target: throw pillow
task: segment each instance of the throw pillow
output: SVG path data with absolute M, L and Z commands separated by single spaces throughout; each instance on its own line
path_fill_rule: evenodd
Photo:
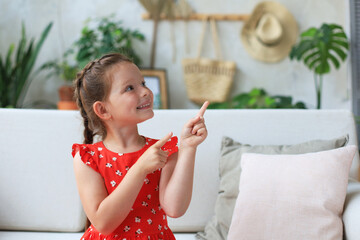
M 241 170 L 240 160 L 243 153 L 283 154 L 297 154 L 322 151 L 342 147 L 346 145 L 349 139 L 348 135 L 328 140 L 314 140 L 292 145 L 254 145 L 242 144 L 228 137 L 223 137 L 220 154 L 221 154 L 219 165 L 220 184 L 219 191 L 214 210 L 215 214 L 205 227 L 204 232 L 200 232 L 196 235 L 198 239 L 219 240 L 226 240 L 228 233 L 237 196 L 239 192 L 238 187 Z
M 285 240 L 290 239 L 299 240 L 303 239 L 312 240 L 324 239 L 333 240 L 342 239 L 343 232 L 342 215 L 351 164 L 357 148 L 353 145 L 345 147 L 322 152 L 294 155 L 269 155 L 249 153 L 243 155 L 241 162 L 242 172 L 239 186 L 240 190 L 237 200 L 228 236 L 228 240 L 267 239 Z

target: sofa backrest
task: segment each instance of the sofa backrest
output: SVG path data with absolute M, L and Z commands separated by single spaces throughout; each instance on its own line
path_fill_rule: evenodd
M 81 231 L 85 223 L 85 218 L 78 195 L 73 170 L 71 151 L 72 143 L 82 143 L 82 121 L 78 111 L 0 109 L 0 124 L 1 128 L 0 143 L 0 229 L 54 231 Z M 209 136 L 202 145 L 198 147 L 195 169 L 195 178 L 192 201 L 188 211 L 183 217 L 176 219 L 169 219 L 170 227 L 175 231 L 193 232 L 202 230 L 213 213 L 219 185 L 218 167 L 219 161 L 220 144 L 223 136 L 229 136 L 240 142 L 254 145 L 261 144 L 293 144 L 316 139 L 332 139 L 349 133 L 349 144 L 357 144 L 355 125 L 352 113 L 346 110 L 208 110 L 205 115 Z M 139 125 L 140 134 L 154 138 L 160 138 L 170 131 L 179 136 L 183 126 L 191 117 L 195 116 L 198 110 L 156 110 L 154 118 Z M 350 176 L 358 178 L 359 159 L 357 154 L 352 166 Z

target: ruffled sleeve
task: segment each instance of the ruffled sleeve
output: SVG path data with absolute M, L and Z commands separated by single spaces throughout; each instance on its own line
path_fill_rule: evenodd
M 81 160 L 87 165 L 97 172 L 99 172 L 99 170 L 96 162 L 94 159 L 95 151 L 90 148 L 88 144 L 73 144 L 72 149 L 72 156 L 74 157 L 78 151 L 80 154 Z
M 162 149 L 163 151 L 167 151 L 169 153 L 168 156 L 169 157 L 174 153 L 178 152 L 178 139 L 175 135 L 175 137 L 172 137 L 168 142 L 163 145 Z

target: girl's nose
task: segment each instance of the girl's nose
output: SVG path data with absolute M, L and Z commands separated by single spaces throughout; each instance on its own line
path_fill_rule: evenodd
M 143 88 L 142 89 L 142 94 L 141 92 L 142 96 L 147 96 L 151 94 L 152 92 L 149 88 L 145 87 Z

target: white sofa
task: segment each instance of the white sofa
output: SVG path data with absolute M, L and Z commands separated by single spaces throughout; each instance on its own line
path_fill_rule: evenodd
M 85 223 L 85 217 L 78 195 L 72 167 L 71 147 L 74 142 L 82 142 L 82 130 L 81 119 L 77 111 L 0 109 L 0 240 L 9 240 L 31 239 L 38 240 L 55 240 L 80 239 Z M 193 199 L 187 212 L 183 217 L 176 219 L 169 219 L 169 223 L 177 239 L 195 239 L 196 231 L 202 231 L 206 223 L 213 215 L 219 184 L 219 173 L 218 169 L 220 145 L 223 136 L 229 136 L 243 143 L 254 144 L 293 144 L 315 139 L 330 139 L 349 133 L 349 144 L 357 144 L 355 125 L 352 113 L 344 110 L 208 110 L 205 115 L 209 135 L 205 142 L 199 146 L 196 161 Z M 140 125 L 140 132 L 144 135 L 160 139 L 170 130 L 179 135 L 183 125 L 188 119 L 196 114 L 198 110 L 156 110 L 154 118 Z M 343 218 L 347 240 L 360 239 L 360 183 L 349 183 Z M 350 173 L 351 178 L 358 178 L 359 157 L 356 153 Z

